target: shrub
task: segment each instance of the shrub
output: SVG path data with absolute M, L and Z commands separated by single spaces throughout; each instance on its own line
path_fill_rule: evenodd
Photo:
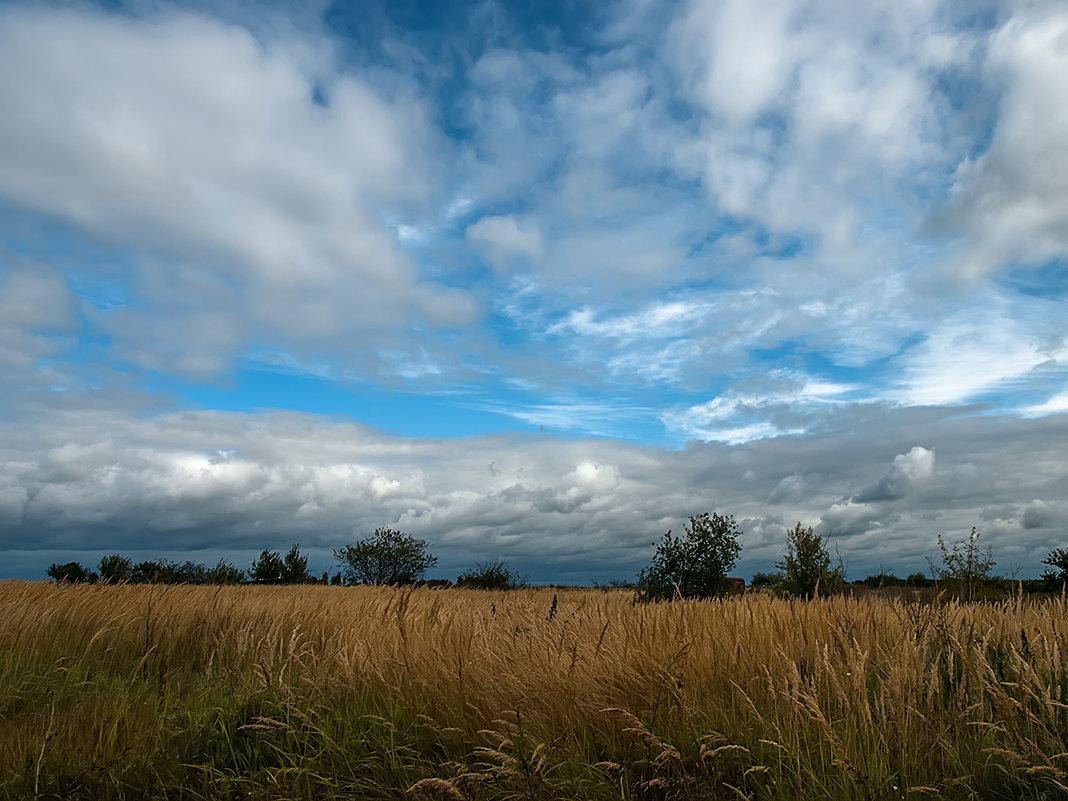
M 52 563 L 46 571 L 46 575 L 58 583 L 95 583 L 98 579 L 97 574 L 90 571 L 79 563 L 74 561 L 62 564 Z
M 312 580 L 308 570 L 308 558 L 300 554 L 299 544 L 294 544 L 287 553 L 283 560 L 281 579 L 282 583 L 289 584 L 298 584 L 307 583 Z
M 346 584 L 396 585 L 413 583 L 424 576 L 426 571 L 437 563 L 437 558 L 429 554 L 429 542 L 389 528 L 378 528 L 371 537 L 334 551 L 335 558 L 342 570 Z
M 1061 548 L 1054 548 L 1042 562 L 1052 568 L 1043 572 L 1041 577 L 1047 589 L 1059 592 L 1068 581 L 1068 550 Z
M 772 573 L 758 572 L 753 575 L 751 582 L 751 587 L 755 588 L 773 588 L 778 586 L 782 580 L 782 576 L 779 572 Z
M 954 543 L 951 548 L 947 547 L 941 535 L 936 538 L 941 554 L 941 567 L 928 558 L 932 571 L 940 581 L 954 585 L 962 598 L 969 601 L 975 600 L 977 591 L 991 580 L 991 572 L 995 563 L 990 546 L 984 554 L 979 544 L 980 533 L 973 526 L 967 539 Z
M 235 585 L 244 583 L 245 579 L 245 573 L 230 562 L 224 559 L 220 559 L 218 563 L 206 572 L 206 582 L 215 585 Z
M 101 557 L 98 568 L 101 580 L 106 583 L 116 583 L 130 580 L 133 567 L 132 559 L 118 554 Z
M 882 572 L 867 576 L 862 583 L 870 588 L 895 587 L 904 585 L 906 582 L 895 575 Z
M 518 572 L 512 572 L 503 561 L 499 560 L 491 563 L 478 563 L 475 568 L 461 574 L 457 579 L 456 585 L 473 589 L 494 590 L 504 590 L 517 588 L 522 586 Z
M 734 567 L 741 549 L 739 539 L 742 534 L 732 516 L 706 513 L 690 517 L 684 529 L 685 537 L 674 537 L 669 529 L 658 545 L 651 564 L 638 574 L 637 589 L 639 598 L 646 601 L 681 598 L 702 598 L 714 596 L 725 592 L 725 575 Z
M 271 584 L 282 584 L 285 571 L 285 564 L 279 553 L 264 549 L 259 556 L 252 564 L 248 572 L 250 581 L 254 583 Z
M 787 552 L 783 560 L 776 565 L 783 574 L 783 579 L 779 586 L 783 592 L 809 599 L 821 593 L 825 595 L 840 591 L 844 583 L 844 570 L 840 562 L 836 568 L 831 569 L 831 561 L 824 538 L 816 535 L 811 527 L 804 529 L 799 521 L 794 529 L 787 533 Z

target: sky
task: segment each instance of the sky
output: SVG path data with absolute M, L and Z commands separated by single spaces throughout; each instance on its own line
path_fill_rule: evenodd
M 743 532 L 736 576 L 773 569 L 796 522 L 816 529 L 855 580 L 871 573 L 928 571 L 939 537 L 958 542 L 975 526 L 1006 577 L 1037 576 L 1051 548 L 1068 546 L 1068 12 L 1061 1 L 630 0 L 619 2 L 133 2 L 0 4 L 0 577 L 41 578 L 50 562 L 95 563 L 106 553 L 247 565 L 262 550 L 300 544 L 314 571 L 333 570 L 332 551 L 387 525 L 430 541 L 439 578 L 500 558 L 533 583 L 632 580 L 665 532 L 704 511 L 734 516 Z

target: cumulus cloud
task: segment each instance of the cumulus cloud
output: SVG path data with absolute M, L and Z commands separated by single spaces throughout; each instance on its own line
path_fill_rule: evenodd
M 566 574 L 588 581 L 630 576 L 647 561 L 652 541 L 700 510 L 734 514 L 746 532 L 740 571 L 767 570 L 781 554 L 787 530 L 798 520 L 834 537 L 851 570 L 862 571 L 881 563 L 902 570 L 921 568 L 938 532 L 967 531 L 989 506 L 1010 505 L 1023 493 L 1038 499 L 1068 480 L 1058 448 L 1068 424 L 1061 416 L 1031 420 L 919 418 L 905 411 L 885 413 L 877 421 L 883 440 L 858 442 L 846 424 L 826 435 L 763 440 L 740 446 L 695 443 L 678 452 L 614 441 L 505 436 L 453 440 L 398 438 L 358 424 L 291 413 L 250 414 L 202 412 L 135 417 L 116 409 L 66 409 L 59 404 L 21 415 L 21 424 L 0 423 L 0 547 L 15 554 L 8 570 L 36 575 L 62 555 L 94 561 L 106 552 L 148 550 L 183 558 L 209 552 L 249 559 L 263 547 L 282 548 L 299 540 L 322 568 L 329 567 L 331 549 L 384 525 L 395 525 L 431 540 L 446 574 L 488 555 L 506 558 L 538 581 Z M 1033 503 L 1016 524 L 989 533 L 991 545 L 1035 571 L 1065 513 L 1058 505 L 1044 501 Z M 938 438 L 940 470 L 934 470 L 934 450 L 917 446 L 897 454 L 886 472 L 886 449 L 919 429 Z M 855 486 L 860 476 L 880 476 L 867 482 L 897 496 L 898 503 L 861 500 Z M 936 498 L 919 489 L 941 479 Z M 881 532 L 877 543 L 862 538 L 873 531 Z M 951 477 L 959 471 L 967 480 L 954 485 Z
M 895 456 L 889 472 L 859 492 L 853 499 L 857 504 L 866 504 L 900 498 L 910 491 L 919 487 L 933 475 L 935 463 L 935 451 L 917 445 L 906 453 Z
M 174 369 L 201 376 L 220 372 L 255 339 L 306 354 L 327 351 L 338 358 L 345 350 L 324 344 L 353 339 L 370 325 L 385 333 L 398 318 L 456 327 L 472 320 L 474 304 L 464 291 L 424 281 L 370 208 L 419 200 L 428 193 L 428 130 L 417 100 L 385 97 L 360 76 L 339 72 L 332 61 L 330 41 L 256 40 L 247 29 L 200 16 L 165 10 L 148 19 L 96 11 L 8 5 L 0 14 L 0 71 L 21 79 L 0 84 L 0 100 L 8 122 L 0 132 L 0 193 L 12 202 L 136 253 L 130 284 L 138 306 L 100 312 L 92 320 L 127 349 L 127 357 L 148 367 Z
M 1068 138 L 1068 87 L 1062 77 L 1068 72 L 1068 12 L 1058 4 L 1040 3 L 1020 10 L 1011 16 L 990 40 L 984 68 L 986 80 L 1001 90 L 1000 108 L 989 147 L 978 156 L 964 158 L 956 169 L 954 191 L 945 217 L 968 237 L 956 268 L 972 280 L 994 271 L 1025 265 L 1039 265 L 1068 253 L 1068 151 L 1063 144 Z

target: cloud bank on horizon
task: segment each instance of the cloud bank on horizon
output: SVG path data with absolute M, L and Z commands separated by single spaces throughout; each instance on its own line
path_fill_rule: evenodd
M 831 538 L 852 573 L 923 570 L 938 532 L 952 540 L 978 525 L 1005 573 L 1038 574 L 1041 559 L 1068 536 L 1068 81 L 1068 9 L 1056 2 L 858 4 L 834 1 L 692 0 L 667 6 L 635 0 L 611 6 L 476 2 L 453 12 L 420 2 L 322 6 L 212 2 L 0 6 L 0 539 L 9 575 L 39 576 L 50 561 L 119 551 L 208 560 L 300 543 L 325 569 L 331 549 L 386 523 L 432 539 L 446 575 L 478 559 L 504 557 L 536 581 L 627 578 L 649 558 L 651 540 L 704 509 L 735 514 L 746 533 L 740 571 L 769 570 L 798 519 Z

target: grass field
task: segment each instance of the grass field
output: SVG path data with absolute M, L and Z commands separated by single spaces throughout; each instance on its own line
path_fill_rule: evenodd
M 0 585 L 0 798 L 323 799 L 339 798 L 604 799 L 769 799 L 1068 798 L 1068 609 L 1063 599 L 967 605 L 842 598 L 804 602 L 754 595 L 711 602 L 635 605 L 626 591 L 532 589 L 501 593 L 458 590 L 310 587 L 71 586 L 3 581 Z

